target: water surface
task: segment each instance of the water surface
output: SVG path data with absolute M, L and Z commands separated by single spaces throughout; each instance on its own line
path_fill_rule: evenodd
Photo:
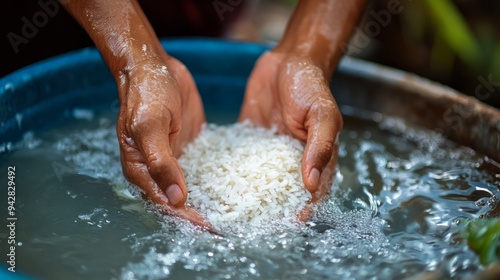
M 84 110 L 72 114 L 78 118 L 53 126 L 42 133 L 27 134 L 24 140 L 14 145 L 3 145 L 0 155 L 0 170 L 6 172 L 7 166 L 16 165 L 17 229 L 17 268 L 32 275 L 50 279 L 159 279 L 167 277 L 174 279 L 258 279 L 342 279 L 399 279 L 436 270 L 441 278 L 464 278 L 481 270 L 478 259 L 468 248 L 459 233 L 463 226 L 461 218 L 476 218 L 486 214 L 496 205 L 500 186 L 500 169 L 485 157 L 467 148 L 458 146 L 427 130 L 406 127 L 400 120 L 386 119 L 380 123 L 347 117 L 341 139 L 338 169 L 331 197 L 319 210 L 311 222 L 303 225 L 281 223 L 271 224 L 261 228 L 238 228 L 224 233 L 224 237 L 208 234 L 174 218 L 160 216 L 138 196 L 136 191 L 122 176 L 114 124 L 116 115 Z M 1 248 L 5 248 L 7 236 L 2 229 L 0 237 Z M 2 192 L 2 207 L 7 204 Z M 5 221 L 5 212 L 1 211 L 1 219 Z M 1 261 L 7 258 L 2 251 Z

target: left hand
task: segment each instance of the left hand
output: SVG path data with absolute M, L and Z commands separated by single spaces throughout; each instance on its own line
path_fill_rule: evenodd
M 159 59 L 146 60 L 138 64 L 130 66 L 128 71 L 117 72 L 116 81 L 122 81 L 118 85 L 121 103 L 117 129 L 123 171 L 126 178 L 143 191 L 143 196 L 159 206 L 166 214 L 178 216 L 213 232 L 210 223 L 186 203 L 188 192 L 183 173 L 177 159 L 181 154 L 183 146 L 191 141 L 196 137 L 205 121 L 205 117 L 200 96 L 193 79 L 186 67 L 178 60 L 165 54 Z
M 326 197 L 329 192 L 333 176 L 338 153 L 338 137 L 343 125 L 343 120 L 329 87 L 329 77 L 325 76 L 324 71 L 309 59 L 288 53 L 269 51 L 258 60 L 247 85 L 245 96 L 239 120 L 249 119 L 252 123 L 266 127 L 276 125 L 280 133 L 286 134 L 306 143 L 302 161 L 302 176 L 305 186 L 312 194 L 312 204 Z M 310 215 L 310 210 L 307 206 L 299 217 L 304 220 Z

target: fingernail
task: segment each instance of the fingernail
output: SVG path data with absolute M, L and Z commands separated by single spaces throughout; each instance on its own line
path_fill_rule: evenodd
M 314 168 L 313 168 L 310 173 L 308 177 L 308 180 L 311 185 L 313 193 L 317 188 L 319 183 L 320 173 L 318 169 Z
M 171 205 L 178 206 L 179 202 L 180 204 L 183 198 L 183 194 L 180 188 L 177 184 L 173 184 L 166 189 L 166 195 Z

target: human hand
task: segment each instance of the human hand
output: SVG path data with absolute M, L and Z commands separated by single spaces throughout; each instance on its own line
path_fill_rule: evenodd
M 176 159 L 181 153 L 183 145 L 190 141 L 196 136 L 205 120 L 202 103 L 192 77 L 183 64 L 169 56 L 165 52 L 154 31 L 137 1 L 123 0 L 109 1 L 89 0 L 87 1 L 64 1 L 63 5 L 87 32 L 96 45 L 117 83 L 121 104 L 117 127 L 117 133 L 121 154 L 121 159 L 124 175 L 129 181 L 142 189 L 144 196 L 159 206 L 164 212 L 181 217 L 211 230 L 210 225 L 195 211 L 191 208 L 184 206 L 187 196 L 186 185 L 182 171 Z
M 305 186 L 312 194 L 311 205 L 303 209 L 299 217 L 303 220 L 307 220 L 311 212 L 310 206 L 328 195 L 333 177 L 338 151 L 338 137 L 343 125 L 342 117 L 330 90 L 328 78 L 322 69 L 314 64 L 311 60 L 288 53 L 269 51 L 258 60 L 248 82 L 242 108 L 239 119 L 243 120 L 247 119 L 256 124 L 266 127 L 277 126 L 279 132 L 289 135 L 306 143 L 303 155 L 301 172 Z
M 142 189 L 144 196 L 159 206 L 168 214 L 178 216 L 211 230 L 209 223 L 190 207 L 184 205 L 187 199 L 187 189 L 183 173 L 176 159 L 180 156 L 184 145 L 195 138 L 205 120 L 202 104 L 198 91 L 191 75 L 184 65 L 174 58 L 165 56 L 160 59 L 150 59 L 135 65 L 119 73 L 116 78 L 118 85 L 121 104 L 117 127 L 117 132 L 121 154 L 121 159 L 124 175 L 129 181 Z

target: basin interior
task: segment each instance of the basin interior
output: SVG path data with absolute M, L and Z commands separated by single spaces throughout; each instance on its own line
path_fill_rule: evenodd
M 2 96 L 11 95 L 11 100 L 0 99 L 6 117 L 1 133 L 3 151 L 0 155 L 0 170 L 7 170 L 7 166 L 16 165 L 17 229 L 17 258 L 19 270 L 33 276 L 52 279 L 141 278 L 161 279 L 167 275 L 173 279 L 210 278 L 312 279 L 330 277 L 395 279 L 433 271 L 444 277 L 465 277 L 482 269 L 476 256 L 459 236 L 464 220 L 486 215 L 496 206 L 500 185 L 500 167 L 486 155 L 446 139 L 440 134 L 387 112 L 382 105 L 378 111 L 362 105 L 370 87 L 353 86 L 348 71 L 340 72 L 343 79 L 334 81 L 334 91 L 345 117 L 345 128 L 341 138 L 337 176 L 332 188 L 332 196 L 318 210 L 311 222 L 306 224 L 273 223 L 262 227 L 233 229 L 220 236 L 211 235 L 177 219 L 159 215 L 139 197 L 122 176 L 114 126 L 119 106 L 113 81 L 94 51 L 87 51 L 74 61 L 84 64 L 72 68 L 72 72 L 56 70 L 46 73 L 46 83 L 36 82 L 37 68 L 20 74 L 25 83 L 10 81 Z M 231 43 L 205 42 L 206 52 L 216 51 L 225 61 L 216 67 L 208 63 L 203 63 L 189 55 L 199 42 L 165 45 L 192 70 L 201 93 L 209 122 L 231 123 L 236 120 L 247 76 L 255 60 L 266 48 L 262 46 Z M 15 100 L 15 94 L 26 94 L 25 100 Z M 0 235 L 0 243 L 6 243 L 6 235 Z M 394 92 L 394 85 L 387 84 L 387 90 Z M 47 100 L 38 99 L 44 93 Z M 381 95 L 378 89 L 371 94 Z M 221 48 L 228 50 L 221 56 Z

